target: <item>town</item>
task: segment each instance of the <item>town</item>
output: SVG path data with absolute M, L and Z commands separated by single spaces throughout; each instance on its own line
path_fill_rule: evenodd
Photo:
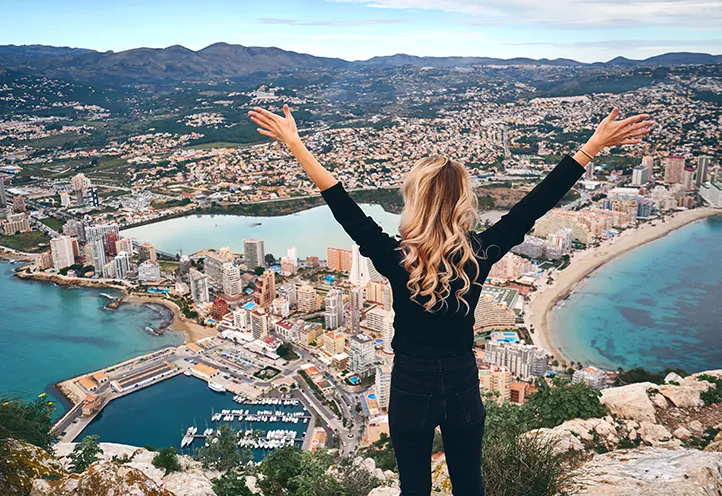
M 0 97 L 8 110 L 0 122 L 0 204 L 2 215 L 0 243 L 4 257 L 33 261 L 17 275 L 59 284 L 117 288 L 124 294 L 106 305 L 111 310 L 130 302 L 165 305 L 176 314 L 168 328 L 178 327 L 190 336 L 187 343 L 65 381 L 60 388 L 74 405 L 55 427 L 62 439 L 72 441 L 109 401 L 181 373 L 201 379 L 213 390 L 231 392 L 241 406 L 266 401 L 303 403 L 297 416 L 270 409 L 267 417 L 312 421 L 314 432 L 295 439 L 308 449 L 328 443 L 349 452 L 378 441 L 388 430 L 394 310 L 391 287 L 354 245 L 328 246 L 324 255 L 300 258 L 292 245 L 280 258 L 266 251 L 263 239 L 244 239 L 242 254 L 217 245 L 195 253 L 164 253 L 145 240 L 124 236 L 126 228 L 191 214 L 264 212 L 275 216 L 319 204 L 319 196 L 298 165 L 278 144 L 241 139 L 237 142 L 207 141 L 208 136 L 227 136 L 245 124 L 243 110 L 259 104 L 276 110 L 285 102 L 301 110 L 304 141 L 350 190 L 397 213 L 400 200 L 397 190 L 414 161 L 429 154 L 446 154 L 468 165 L 484 208 L 510 208 L 616 104 L 629 114 L 644 110 L 659 124 L 642 151 L 611 150 L 589 165 L 579 185 L 491 270 L 475 312 L 475 347 L 483 393 L 493 401 L 523 404 L 540 381 L 562 376 L 601 389 L 614 384 L 617 375 L 567 358 L 549 339 L 542 319 L 549 307 L 533 308 L 543 295 L 553 294 L 558 275 L 571 272 L 595 251 L 668 225 L 685 214 L 684 223 L 692 220 L 694 213 L 722 207 L 722 175 L 718 105 L 692 95 L 721 88 L 720 76 L 689 68 L 671 69 L 666 81 L 627 91 L 565 96 L 535 96 L 531 84 L 500 79 L 487 84 L 471 84 L 475 76 L 437 69 L 405 69 L 378 76 L 378 80 L 414 87 L 381 103 L 367 101 L 361 92 L 355 105 L 374 110 L 359 114 L 336 107 L 329 88 L 314 83 L 291 89 L 268 83 L 246 90 L 198 92 L 182 113 L 132 134 L 121 104 L 106 96 L 110 108 L 62 96 L 81 93 L 79 85 L 28 76 L 0 86 Z M 219 411 L 215 421 L 250 414 Z M 113 125 L 127 134 L 121 139 L 110 137 Z M 346 75 L 348 87 L 358 84 L 357 75 Z M 494 68 L 470 69 L 488 77 Z M 404 113 L 390 110 L 397 105 L 414 110 Z M 28 100 L 37 102 L 32 113 L 26 107 Z M 521 67 L 528 72 L 556 70 Z

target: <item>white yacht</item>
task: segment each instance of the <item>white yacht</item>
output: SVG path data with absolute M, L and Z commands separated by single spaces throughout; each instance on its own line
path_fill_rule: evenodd
M 226 390 L 221 384 L 211 381 L 209 382 L 208 383 L 208 387 L 212 390 L 220 393 L 224 393 L 227 391 Z

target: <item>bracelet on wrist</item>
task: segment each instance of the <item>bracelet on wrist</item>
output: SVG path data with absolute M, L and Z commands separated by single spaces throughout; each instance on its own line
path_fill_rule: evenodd
M 578 150 L 587 157 L 588 157 L 590 161 L 594 159 L 594 157 L 586 151 L 585 151 L 583 147 Z

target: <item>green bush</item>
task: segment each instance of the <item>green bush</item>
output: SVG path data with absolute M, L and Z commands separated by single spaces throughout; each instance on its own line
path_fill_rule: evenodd
M 238 473 L 234 470 L 231 470 L 219 477 L 212 480 L 212 486 L 213 490 L 217 496 L 253 496 L 253 494 L 247 486 L 244 479 L 240 478 Z
M 722 402 L 722 379 L 706 374 L 698 376 L 698 380 L 702 381 L 706 381 L 713 384 L 709 389 L 701 393 L 700 396 L 706 406 Z
M 224 472 L 240 467 L 244 463 L 251 459 L 250 451 L 246 450 L 240 450 L 237 445 L 238 432 L 227 425 L 222 425 L 212 437 L 218 441 L 210 442 L 208 446 L 198 448 L 197 453 L 197 459 L 203 464 L 204 468 L 210 468 Z
M 52 415 L 54 411 L 54 405 L 52 401 L 48 401 L 45 394 L 41 394 L 38 398 L 28 401 L 17 398 L 0 397 L 0 439 L 13 439 L 29 443 L 44 449 L 49 449 L 56 439 L 50 432 L 52 425 Z
M 70 463 L 70 468 L 76 473 L 83 473 L 90 465 L 99 460 L 98 455 L 103 452 L 98 443 L 99 436 L 95 436 L 87 436 L 79 443 L 75 445 L 73 452 L 69 455 Z
M 565 380 L 555 377 L 551 386 L 542 380 L 537 382 L 539 390 L 531 395 L 524 407 L 530 410 L 540 423 L 542 427 L 552 428 L 568 420 L 579 418 L 585 419 L 590 418 L 599 418 L 605 416 L 605 410 L 600 401 L 601 392 L 583 383 L 572 384 Z
M 165 469 L 165 475 L 168 475 L 169 473 L 181 471 L 182 468 L 175 447 L 170 447 L 159 450 L 151 462 L 156 468 Z

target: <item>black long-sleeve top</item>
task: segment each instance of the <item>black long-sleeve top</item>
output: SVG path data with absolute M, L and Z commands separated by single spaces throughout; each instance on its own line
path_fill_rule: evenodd
M 494 225 L 482 232 L 469 232 L 470 239 L 476 253 L 479 266 L 478 276 L 474 264 L 468 263 L 465 270 L 473 284 L 464 297 L 469 305 L 469 310 L 456 302 L 455 291 L 463 284 L 458 279 L 452 282 L 450 296 L 446 305 L 437 305 L 432 312 L 424 309 L 423 304 L 426 300 L 418 296 L 416 301 L 410 299 L 411 294 L 406 285 L 410 276 L 401 264 L 402 254 L 399 248 L 400 240 L 385 233 L 374 220 L 366 215 L 347 193 L 340 182 L 322 192 L 323 197 L 331 209 L 335 218 L 349 235 L 359 246 L 361 255 L 370 258 L 378 272 L 389 280 L 393 292 L 394 326 L 395 332 L 392 344 L 395 353 L 423 357 L 440 357 L 457 355 L 472 349 L 473 341 L 474 311 L 481 293 L 481 287 L 494 263 L 501 259 L 511 248 L 521 243 L 536 221 L 554 207 L 584 173 L 584 168 L 571 157 L 565 156 L 555 168 L 521 200 Z

